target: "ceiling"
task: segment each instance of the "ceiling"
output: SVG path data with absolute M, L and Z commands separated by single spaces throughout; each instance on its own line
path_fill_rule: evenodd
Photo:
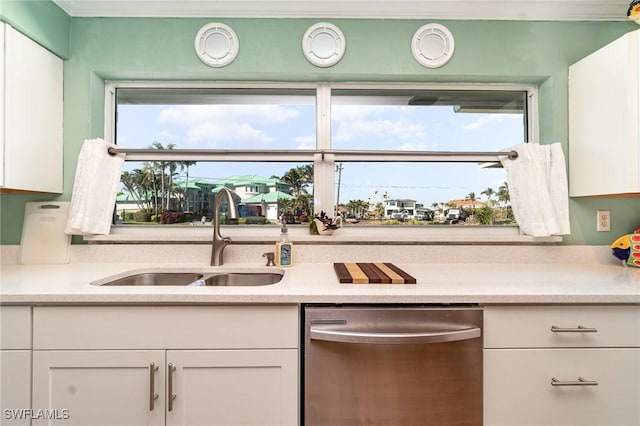
M 575 21 L 625 21 L 630 0 L 433 0 L 51 0 L 72 17 L 214 17 L 219 18 L 242 17 L 291 18 L 356 18 L 389 19 L 527 20 Z

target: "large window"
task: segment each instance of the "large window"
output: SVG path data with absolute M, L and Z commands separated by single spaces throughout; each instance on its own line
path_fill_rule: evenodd
M 123 173 L 117 208 L 118 224 L 184 224 L 206 222 L 211 218 L 212 199 L 222 186 L 233 190 L 241 215 L 240 224 L 273 224 L 283 217 L 290 223 L 301 223 L 324 210 L 329 216 L 341 215 L 349 226 L 384 225 L 402 226 L 453 225 L 514 225 L 505 174 L 494 154 L 521 142 L 535 141 L 535 88 L 510 86 L 340 85 L 181 85 L 177 84 L 155 85 L 123 83 L 108 86 L 114 119 L 110 126 L 112 137 L 121 148 L 173 151 L 163 158 L 142 153 L 129 156 Z

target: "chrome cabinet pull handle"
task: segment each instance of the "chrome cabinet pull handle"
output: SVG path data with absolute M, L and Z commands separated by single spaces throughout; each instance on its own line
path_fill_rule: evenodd
M 572 328 L 564 328 L 553 325 L 552 327 L 551 325 L 551 331 L 553 332 L 576 333 L 586 332 L 584 333 L 593 333 L 598 332 L 597 328 L 585 327 L 581 325 L 576 326 L 578 327 Z
M 156 363 L 150 363 L 149 370 L 149 385 L 150 389 L 149 400 L 149 410 L 153 412 L 155 401 L 159 395 L 155 391 L 155 372 L 160 368 L 154 364 Z
M 575 381 L 561 381 L 554 377 L 552 377 L 550 385 L 555 386 L 597 386 L 599 382 L 585 379 L 580 377 Z
M 169 412 L 173 410 L 173 401 L 176 397 L 176 396 L 173 392 L 173 373 L 176 369 L 176 367 L 173 363 L 169 363 L 168 366 L 168 410 Z

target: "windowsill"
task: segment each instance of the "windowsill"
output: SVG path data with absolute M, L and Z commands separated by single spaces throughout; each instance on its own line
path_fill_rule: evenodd
M 289 225 L 289 237 L 293 242 L 304 244 L 370 244 L 374 245 L 391 244 L 399 245 L 426 244 L 458 245 L 465 244 L 525 244 L 529 245 L 562 243 L 562 236 L 543 237 L 533 237 L 520 234 L 518 226 L 469 226 L 447 225 L 412 226 L 408 225 L 401 230 L 396 226 L 347 226 L 337 230 L 330 236 L 310 235 L 306 225 Z M 213 229 L 211 225 L 198 225 L 189 226 L 113 226 L 111 235 L 85 236 L 83 240 L 93 243 L 177 243 L 206 244 L 211 242 Z M 225 236 L 231 237 L 235 244 L 271 244 L 279 239 L 280 229 L 279 225 L 265 225 L 261 226 L 223 226 L 221 232 Z

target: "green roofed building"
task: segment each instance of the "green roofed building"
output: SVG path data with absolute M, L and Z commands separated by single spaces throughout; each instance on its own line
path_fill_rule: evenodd
M 291 199 L 295 198 L 288 193 L 291 189 L 289 185 L 276 178 L 266 178 L 253 174 L 250 175 L 236 175 L 217 180 L 195 179 L 189 181 L 185 196 L 185 206 L 203 207 L 192 210 L 206 212 L 209 217 L 208 207 L 213 205 L 213 199 L 220 187 L 225 187 L 231 190 L 238 204 L 249 206 L 248 210 L 250 215 L 258 215 L 263 216 L 270 220 L 278 220 L 278 201 Z
M 173 182 L 173 189 L 170 201 L 171 209 L 191 212 L 197 216 L 201 215 L 211 218 L 214 198 L 220 188 L 225 187 L 232 191 L 235 201 L 241 206 L 248 206 L 244 210 L 248 215 L 263 216 L 270 220 L 278 221 L 278 202 L 282 200 L 290 200 L 296 198 L 290 194 L 291 186 L 276 178 L 266 178 L 256 175 L 236 175 L 224 179 L 214 180 L 199 178 L 189 178 L 189 180 L 178 180 Z M 134 212 L 143 208 L 148 208 L 149 201 L 154 195 L 148 194 L 146 199 L 140 200 L 138 195 L 124 191 L 119 194 L 117 201 L 118 207 L 118 213 L 124 215 L 125 211 Z
M 287 193 L 280 191 L 273 191 L 275 192 L 261 193 L 248 198 L 242 199 L 242 203 L 249 205 L 259 206 L 265 217 L 270 220 L 278 220 L 278 202 L 281 200 L 293 200 L 295 197 Z

